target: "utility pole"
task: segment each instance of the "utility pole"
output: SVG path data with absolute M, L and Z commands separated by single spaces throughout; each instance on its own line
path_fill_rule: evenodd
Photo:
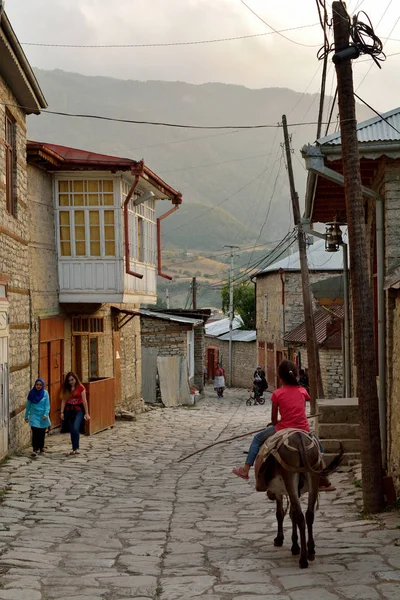
M 168 310 L 170 307 L 170 297 L 168 288 L 165 289 L 166 299 L 166 306 Z
M 333 58 L 336 67 L 339 109 L 341 128 L 342 155 L 348 229 L 351 263 L 351 283 L 354 330 L 354 349 L 357 377 L 357 392 L 359 407 L 362 471 L 362 482 L 364 509 L 367 513 L 373 513 L 382 509 L 384 504 L 382 480 L 382 463 L 378 398 L 376 380 L 376 364 L 374 336 L 372 284 L 369 275 L 362 188 L 361 179 L 351 58 L 349 54 L 350 19 L 342 2 L 332 2 L 335 51 Z
M 311 412 L 316 415 L 316 399 L 324 397 L 319 359 L 318 348 L 316 340 L 314 317 L 312 306 L 307 258 L 307 246 L 305 234 L 301 223 L 299 201 L 298 195 L 295 189 L 291 152 L 286 116 L 283 114 L 282 119 L 289 180 L 294 222 L 297 227 L 302 286 L 303 301 L 307 342 L 307 350 L 308 362 L 310 395 L 311 399 L 310 404 Z
M 192 307 L 193 309 L 197 309 L 197 288 L 196 277 L 193 277 L 192 280 Z
M 233 309 L 233 284 L 234 262 L 234 258 L 233 249 L 239 249 L 239 246 L 227 245 L 223 247 L 230 248 L 231 252 L 230 256 L 231 260 L 230 265 L 229 290 L 229 335 L 228 358 L 228 367 L 229 371 L 228 376 L 228 384 L 230 388 L 232 385 L 232 342 L 233 320 L 234 316 Z

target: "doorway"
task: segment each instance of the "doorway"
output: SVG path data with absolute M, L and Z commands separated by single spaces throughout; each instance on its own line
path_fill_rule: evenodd
M 49 393 L 50 401 L 50 413 L 51 427 L 56 427 L 61 425 L 61 396 L 60 398 L 64 368 L 64 318 L 61 316 L 44 319 L 40 319 L 40 336 L 39 359 L 39 376 L 43 378 Z
M 9 388 L 8 381 L 8 335 L 2 335 L 0 334 L 0 459 L 6 455 L 8 451 L 9 423 L 9 397 L 8 392 Z

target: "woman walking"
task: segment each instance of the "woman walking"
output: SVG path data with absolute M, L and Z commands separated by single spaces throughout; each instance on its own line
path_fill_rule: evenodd
M 215 370 L 214 381 L 214 388 L 217 392 L 217 396 L 218 398 L 222 398 L 223 396 L 223 392 L 225 388 L 225 372 L 221 364 L 217 362 L 217 369 Z
M 72 447 L 71 455 L 79 454 L 80 428 L 83 420 L 89 420 L 89 414 L 85 388 L 80 381 L 77 375 L 73 372 L 69 372 L 66 376 L 62 388 L 61 395 L 61 419 L 67 421 L 70 432 Z
M 31 426 L 32 438 L 32 456 L 36 457 L 40 453 L 44 453 L 44 446 L 46 429 L 50 426 L 49 411 L 50 413 L 50 404 L 49 395 L 45 388 L 45 383 L 43 379 L 38 378 L 28 395 L 25 416 L 25 422 Z

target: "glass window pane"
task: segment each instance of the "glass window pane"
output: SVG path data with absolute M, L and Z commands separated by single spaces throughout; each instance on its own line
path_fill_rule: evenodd
M 87 184 L 88 190 L 88 192 L 95 193 L 97 194 L 99 190 L 98 187 L 98 180 L 88 180 Z
M 83 192 L 84 190 L 84 182 L 82 181 L 73 181 L 73 191 L 76 192 Z
M 88 204 L 91 206 L 98 206 L 100 203 L 100 196 L 97 194 L 89 194 L 88 197 Z
M 84 215 L 84 211 L 75 211 L 75 224 L 78 225 L 84 225 L 85 223 Z
M 71 256 L 71 243 L 69 242 L 61 242 L 61 255 L 64 256 Z
M 73 197 L 73 202 L 75 206 L 83 206 L 84 204 L 84 195 L 82 194 L 75 194 Z
M 105 229 L 105 239 L 108 240 L 114 240 L 114 227 L 112 226 L 106 226 Z
M 100 211 L 95 211 L 91 210 L 90 212 L 89 210 L 89 221 L 91 225 L 95 225 L 100 223 L 99 212 Z
M 103 191 L 104 193 L 109 192 L 113 192 L 113 181 L 111 180 L 103 180 Z
M 84 241 L 85 239 L 85 227 L 81 226 L 75 226 L 75 237 L 77 241 Z
M 69 189 L 68 188 L 68 181 L 59 181 L 59 192 L 62 193 L 68 193 Z
M 100 241 L 100 227 L 96 226 L 90 226 L 90 240 L 93 241 Z
M 60 240 L 63 241 L 69 241 L 70 239 L 70 228 L 68 227 L 61 227 L 60 230 Z
M 60 211 L 59 216 L 60 225 L 64 225 L 69 226 L 70 224 L 70 213 L 67 211 Z
M 85 256 L 86 252 L 85 247 L 85 242 L 76 242 L 76 255 L 79 256 Z
M 114 198 L 113 194 L 104 194 L 103 198 L 104 200 L 104 205 L 108 206 L 112 206 L 114 203 Z
M 105 211 L 104 212 L 104 223 L 108 225 L 110 224 L 114 224 L 114 211 L 107 210 Z
M 90 255 L 93 256 L 99 256 L 101 255 L 100 248 L 100 242 L 92 242 L 91 240 L 90 245 Z
M 105 244 L 105 255 L 108 256 L 115 256 L 115 242 L 111 241 L 106 241 Z
M 67 194 L 60 194 L 59 197 L 59 205 L 62 206 L 68 206 L 69 204 L 69 195 Z

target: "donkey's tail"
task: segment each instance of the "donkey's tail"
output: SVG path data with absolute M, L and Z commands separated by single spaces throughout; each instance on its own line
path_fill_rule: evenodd
M 335 471 L 340 465 L 343 459 L 344 455 L 344 448 L 342 442 L 339 442 L 340 446 L 339 452 L 331 461 L 328 466 L 324 468 L 321 472 L 321 475 L 327 475 Z
M 304 438 L 302 434 L 303 433 L 297 432 L 296 436 L 298 436 L 300 442 L 299 447 L 299 452 L 303 467 L 308 471 L 309 471 L 313 470 L 309 463 L 309 458 L 308 460 L 307 452 L 304 441 Z

